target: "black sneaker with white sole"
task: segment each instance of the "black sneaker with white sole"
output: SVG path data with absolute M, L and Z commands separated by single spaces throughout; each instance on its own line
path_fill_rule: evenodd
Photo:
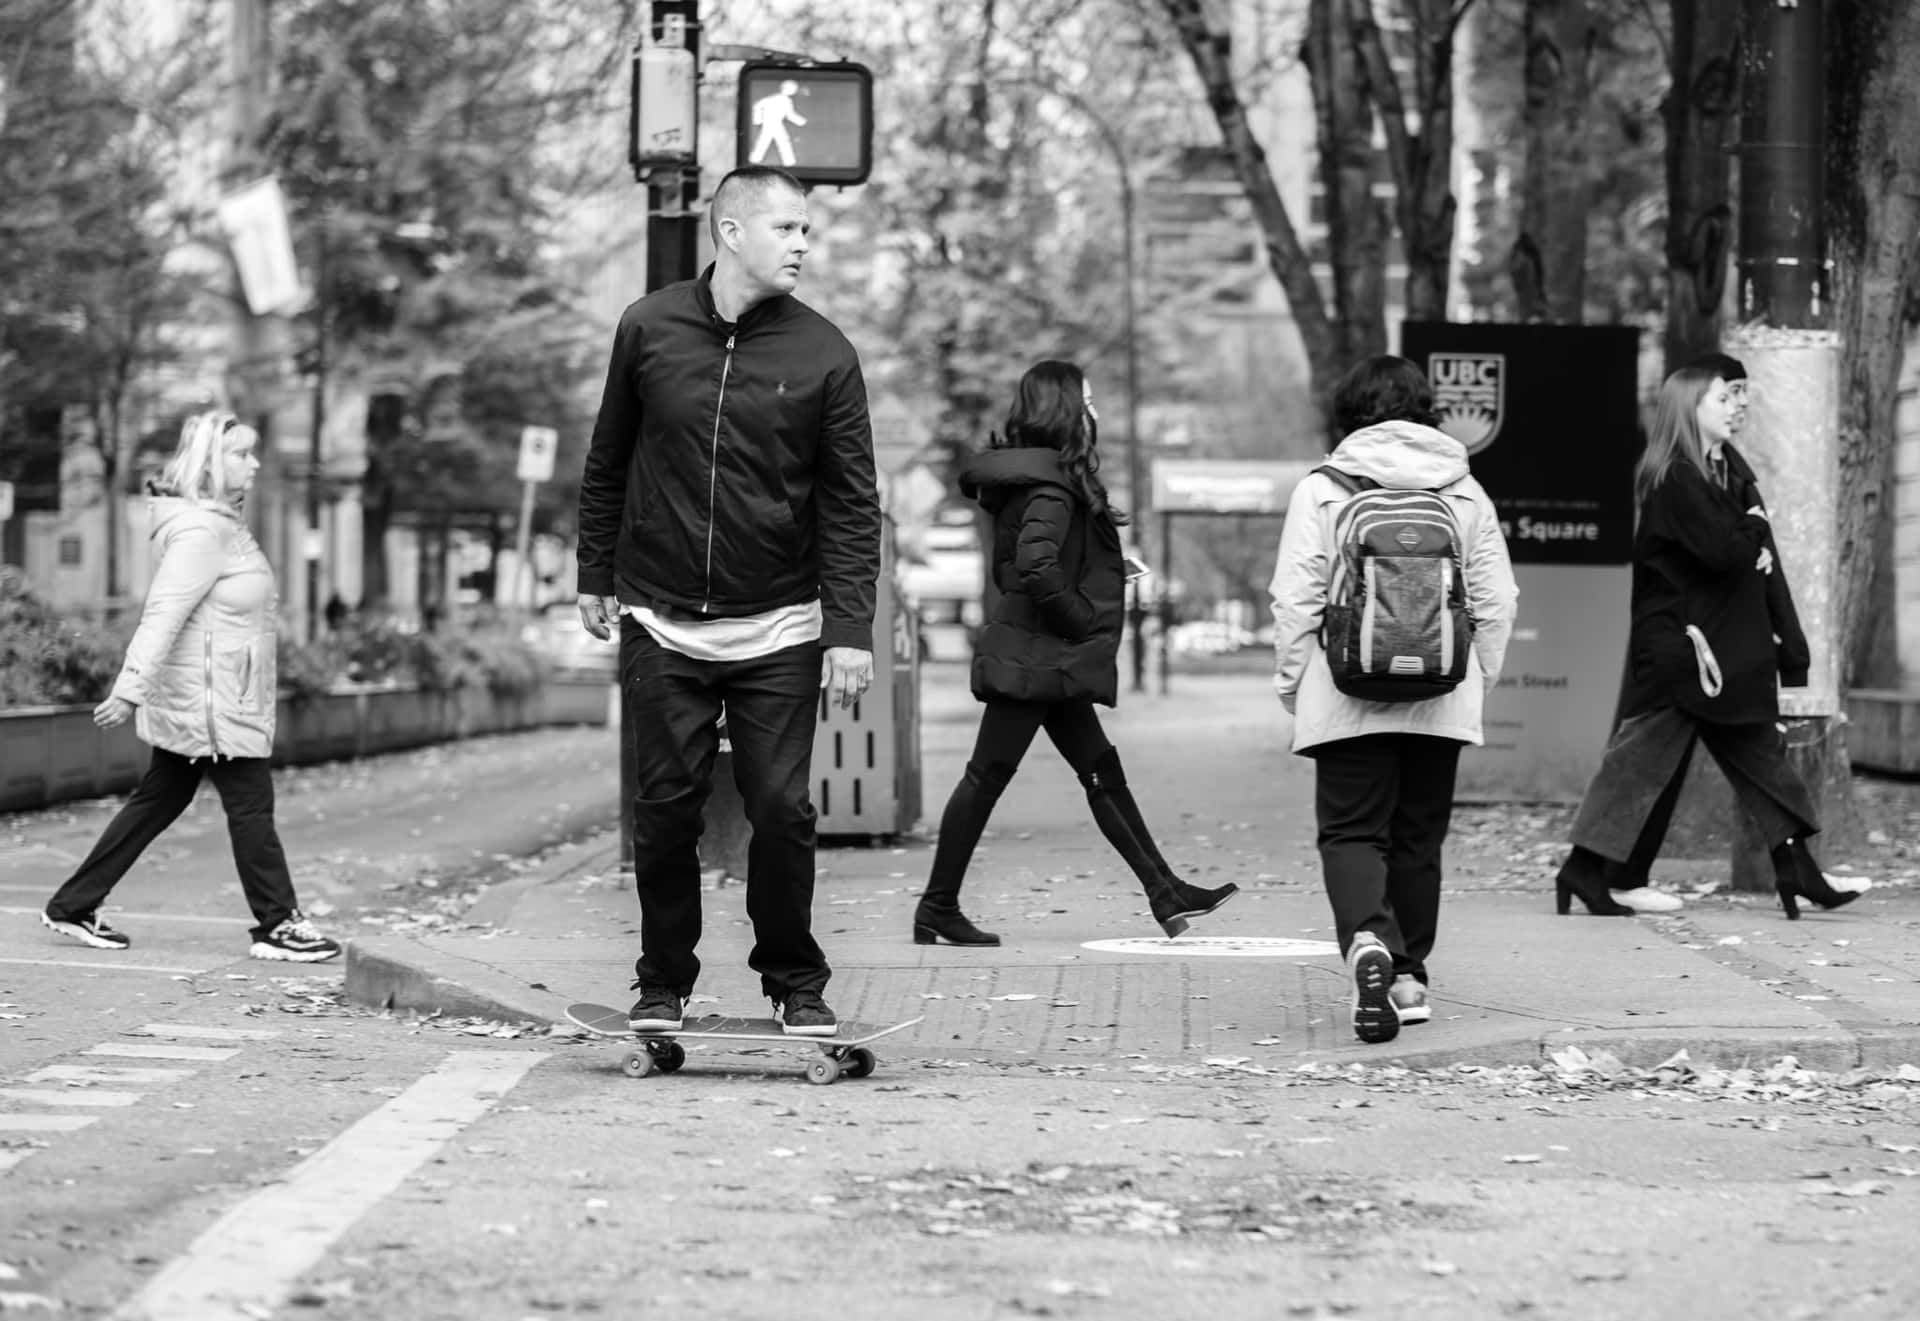
M 337 942 L 323 935 L 296 910 L 264 936 L 256 937 L 250 948 L 250 956 L 257 959 L 311 963 L 329 960 L 339 955 L 342 949 Z
M 776 1008 L 786 1034 L 793 1035 L 829 1037 L 835 1035 L 838 1029 L 837 1018 L 817 990 L 796 990 L 788 993 L 784 1002 L 776 1002 Z
M 655 986 L 639 987 L 640 995 L 629 1011 L 628 1024 L 631 1029 L 638 1032 L 679 1031 L 683 1025 L 683 1006 L 681 997 L 671 989 Z
M 55 918 L 44 910 L 41 915 L 42 924 L 50 930 L 85 945 L 100 949 L 123 950 L 130 947 L 129 937 L 111 927 L 95 913 L 72 919 Z
M 1391 992 L 1394 979 L 1393 957 L 1379 937 L 1369 932 L 1361 932 L 1356 935 L 1349 950 L 1348 961 L 1353 984 L 1352 1021 L 1355 1034 L 1363 1043 L 1378 1044 L 1392 1041 L 1398 1034 L 1401 1023 Z

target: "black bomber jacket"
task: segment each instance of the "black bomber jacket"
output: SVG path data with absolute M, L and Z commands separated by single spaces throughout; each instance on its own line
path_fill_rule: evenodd
M 881 523 L 865 385 L 856 350 L 831 322 L 795 298 L 782 294 L 755 305 L 734 325 L 720 320 L 711 297 L 711 267 L 697 279 L 667 286 L 630 305 L 621 318 L 580 487 L 578 591 L 702 617 L 739 617 L 820 597 L 823 611 L 822 645 L 872 649 Z

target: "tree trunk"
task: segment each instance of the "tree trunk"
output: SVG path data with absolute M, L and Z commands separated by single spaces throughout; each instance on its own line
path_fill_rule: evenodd
M 1340 355 L 1310 263 L 1268 167 L 1265 152 L 1251 131 L 1246 107 L 1233 80 L 1230 36 L 1213 30 L 1207 18 L 1205 0 L 1161 0 L 1198 74 L 1239 180 L 1264 237 L 1269 265 L 1285 296 L 1307 356 L 1310 389 L 1323 406 L 1340 368 Z
M 1303 54 L 1309 72 L 1316 114 L 1318 168 L 1321 176 L 1334 309 L 1333 330 L 1339 371 L 1387 350 L 1386 303 L 1387 219 L 1382 205 L 1373 195 L 1377 159 L 1373 141 L 1374 114 L 1357 48 L 1350 39 L 1352 7 L 1365 0 L 1310 0 L 1307 36 Z
M 1456 32 L 1474 0 L 1401 0 L 1400 11 L 1411 27 L 1407 39 L 1414 82 L 1411 112 L 1372 10 L 1372 0 L 1352 0 L 1349 9 L 1351 35 L 1365 70 L 1367 91 L 1379 113 L 1396 188 L 1396 212 L 1407 268 L 1405 303 L 1408 320 L 1438 321 L 1447 319 L 1446 303 L 1457 205 L 1450 186 L 1453 143 L 1453 60 Z
M 1585 272 L 1591 185 L 1587 126 L 1591 108 L 1593 54 L 1600 35 L 1587 0 L 1527 0 L 1523 23 L 1525 58 L 1524 144 L 1525 176 L 1522 186 L 1521 243 L 1528 255 L 1523 269 L 1537 272 L 1537 279 L 1515 279 L 1520 320 L 1578 325 L 1584 318 Z
M 1739 105 L 1736 93 L 1739 6 L 1722 0 L 1671 0 L 1672 40 L 1669 90 L 1663 104 L 1668 205 L 1667 242 L 1668 287 L 1665 358 L 1668 371 L 1719 347 L 1721 308 L 1733 235 L 1728 151 Z
M 1894 613 L 1892 544 L 1894 421 L 1905 334 L 1920 295 L 1920 6 L 1861 4 L 1835 5 L 1829 12 L 1829 230 L 1835 277 L 1834 325 L 1842 337 L 1839 499 L 1837 514 L 1838 614 L 1845 653 L 1842 692 L 1859 676 L 1892 683 L 1900 678 L 1892 656 L 1871 651 L 1874 616 Z

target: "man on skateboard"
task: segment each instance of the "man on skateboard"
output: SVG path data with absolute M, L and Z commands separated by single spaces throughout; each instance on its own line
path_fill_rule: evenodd
M 578 556 L 579 607 L 588 632 L 605 639 L 619 617 L 621 678 L 638 766 L 633 807 L 635 876 L 643 923 L 629 1025 L 636 1031 L 678 1031 L 700 966 L 694 951 L 701 931 L 699 840 L 718 747 L 717 718 L 726 710 L 735 777 L 750 825 L 746 906 L 756 937 L 749 960 L 789 1035 L 833 1036 L 838 1021 L 822 995 L 831 970 L 810 929 L 817 835 L 809 788 L 820 691 L 847 708 L 870 687 L 881 521 L 864 381 L 856 351 L 833 324 L 792 296 L 809 243 L 805 189 L 782 169 L 747 165 L 722 179 L 709 214 L 716 261 L 696 279 L 667 286 L 630 305 L 621 319 L 581 481 Z

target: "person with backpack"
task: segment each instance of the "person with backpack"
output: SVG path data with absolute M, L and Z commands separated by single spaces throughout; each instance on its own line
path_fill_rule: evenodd
M 1817 809 L 1802 778 L 1785 756 L 1777 689 L 1806 685 L 1811 658 L 1753 470 L 1731 441 L 1745 417 L 1747 384 L 1744 366 L 1728 355 L 1713 354 L 1674 371 L 1660 388 L 1652 431 L 1634 474 L 1636 505 L 1627 670 L 1617 726 L 1575 817 L 1569 854 L 1556 875 L 1556 912 L 1567 915 L 1575 897 L 1594 915 L 1619 916 L 1677 911 L 1682 901 L 1647 884 L 1647 874 L 1666 833 L 1696 743 L 1706 746 L 1769 846 L 1777 895 L 1788 920 L 1797 919 L 1802 897 L 1828 910 L 1852 902 L 1870 881 L 1825 875 L 1806 841 L 1818 830 Z
M 1497 512 L 1470 470 L 1465 445 L 1438 429 L 1431 385 L 1418 365 L 1385 354 L 1360 363 L 1339 382 L 1333 397 L 1334 422 L 1343 436 L 1325 463 L 1300 480 L 1290 499 L 1271 586 L 1277 694 L 1293 718 L 1292 751 L 1314 760 L 1317 843 L 1339 943 L 1352 984 L 1352 1025 L 1359 1040 L 1377 1044 L 1395 1039 L 1402 1024 L 1429 1021 L 1427 960 L 1435 944 L 1442 878 L 1442 848 L 1449 824 L 1460 748 L 1482 743 L 1482 703 L 1499 679 L 1519 595 Z
M 999 945 L 999 936 L 976 927 L 959 908 L 959 890 L 984 826 L 1042 728 L 1079 777 L 1097 826 L 1139 879 L 1155 921 L 1169 938 L 1182 934 L 1191 918 L 1212 912 L 1237 892 L 1237 885 L 1203 888 L 1180 881 L 1160 852 L 1128 786 L 1119 755 L 1102 730 L 1094 705 L 1116 705 L 1126 566 L 1119 529 L 1128 519 L 1110 504 L 1098 476 L 1097 419 L 1091 389 L 1079 367 L 1066 361 L 1039 361 L 1022 376 L 1003 429 L 963 470 L 960 488 L 993 516 L 990 568 L 1000 593 L 976 645 L 971 670 L 972 692 L 985 704 L 973 752 L 943 811 L 929 879 L 913 914 L 912 933 L 916 944 Z

